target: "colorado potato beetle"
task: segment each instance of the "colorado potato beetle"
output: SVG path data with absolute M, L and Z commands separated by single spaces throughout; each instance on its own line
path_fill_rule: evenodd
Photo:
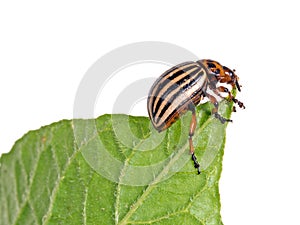
M 235 70 L 232 70 L 227 67 L 222 65 L 216 61 L 206 59 L 194 62 L 192 61 L 182 63 L 171 68 L 165 72 L 155 81 L 150 90 L 147 101 L 147 107 L 149 116 L 152 123 L 156 130 L 160 132 L 168 128 L 183 114 L 189 110 L 192 112 L 192 116 L 190 124 L 189 135 L 189 146 L 194 166 L 200 175 L 200 166 L 195 155 L 192 137 L 193 137 L 197 122 L 196 117 L 195 108 L 205 96 L 214 106 L 212 113 L 221 123 L 232 122 L 230 119 L 223 118 L 218 112 L 219 102 L 224 98 L 220 93 L 228 93 L 227 100 L 236 103 L 241 108 L 245 108 L 244 104 L 235 98 L 227 87 L 221 85 L 222 83 L 230 85 L 233 88 L 237 88 L 238 91 L 241 91 L 241 87 L 238 82 L 239 77 L 235 74 Z M 235 112 L 235 106 L 233 110 Z

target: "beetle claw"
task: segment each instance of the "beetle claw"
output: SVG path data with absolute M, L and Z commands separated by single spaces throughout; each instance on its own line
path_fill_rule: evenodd
M 194 167 L 197 169 L 198 175 L 201 173 L 200 168 L 200 164 L 198 162 L 196 157 L 194 153 L 192 153 L 192 159 L 194 163 Z
M 227 119 L 221 116 L 221 115 L 217 113 L 213 114 L 215 115 L 215 119 L 216 118 L 223 124 L 226 122 L 234 122 L 230 119 Z

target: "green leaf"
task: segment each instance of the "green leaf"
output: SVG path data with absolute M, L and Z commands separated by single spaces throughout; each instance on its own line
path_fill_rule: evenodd
M 0 162 L 0 224 L 128 224 L 222 224 L 220 213 L 220 200 L 218 186 L 222 165 L 221 165 L 225 140 L 225 126 L 211 116 L 211 104 L 201 104 L 197 109 L 198 124 L 194 138 L 195 151 L 202 168 L 202 174 L 197 176 L 188 148 L 188 135 L 191 113 L 185 115 L 165 132 L 159 133 L 154 130 L 148 118 L 123 115 L 104 115 L 94 120 L 65 120 L 43 127 L 38 130 L 29 132 L 16 142 L 10 153 L 2 155 Z M 231 112 L 230 108 L 231 104 L 222 103 L 220 109 L 222 116 L 229 118 Z

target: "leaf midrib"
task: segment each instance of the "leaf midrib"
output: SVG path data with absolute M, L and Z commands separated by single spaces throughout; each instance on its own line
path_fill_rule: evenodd
M 137 201 L 129 207 L 130 209 L 124 217 L 119 224 L 120 225 L 124 225 L 128 223 L 129 219 L 132 215 L 140 206 L 143 202 L 148 196 L 151 192 L 162 179 L 167 173 L 171 167 L 186 150 L 188 146 L 188 140 L 185 145 L 180 149 L 174 157 L 172 157 L 168 164 L 167 164 L 158 176 L 156 176 L 154 180 L 147 187 L 143 193 Z M 197 134 L 204 130 L 212 120 L 214 118 L 210 117 L 202 124 L 202 126 L 198 129 L 196 130 L 195 135 L 197 132 Z M 167 171 L 166 172 L 166 173 L 163 172 Z
M 121 189 L 122 179 L 125 175 L 125 171 L 128 165 L 129 165 L 129 161 L 131 160 L 135 153 L 134 149 L 137 149 L 140 145 L 144 143 L 145 139 L 138 139 L 140 140 L 138 144 L 136 144 L 132 150 L 130 155 L 128 156 L 124 162 L 123 168 L 121 169 L 120 174 L 119 181 L 117 185 L 116 192 L 116 196 L 115 213 L 115 224 L 118 224 L 119 220 L 119 213 L 120 197 Z

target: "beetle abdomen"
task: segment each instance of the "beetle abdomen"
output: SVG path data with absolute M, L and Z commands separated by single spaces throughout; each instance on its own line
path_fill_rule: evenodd
M 155 128 L 159 131 L 161 131 L 167 128 L 180 117 L 179 116 L 187 111 L 191 103 L 198 104 L 205 89 L 207 84 L 207 73 L 203 66 L 198 62 L 186 62 L 173 67 L 161 75 L 152 86 L 149 93 L 147 105 L 150 118 Z

